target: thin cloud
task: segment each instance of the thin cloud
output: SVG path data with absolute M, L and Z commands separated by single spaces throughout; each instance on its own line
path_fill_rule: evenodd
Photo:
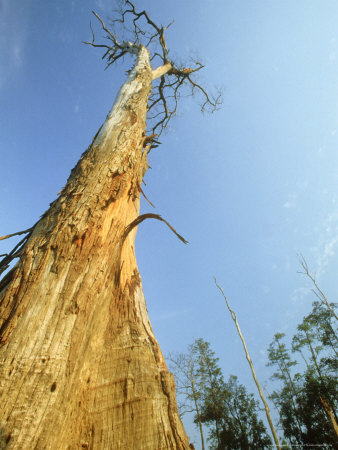
M 22 47 L 21 45 L 15 44 L 13 48 L 13 61 L 15 66 L 17 67 L 21 67 L 23 62 Z
M 295 194 L 289 194 L 288 197 L 289 198 L 283 205 L 284 208 L 288 209 L 296 207 L 296 203 L 297 195 Z
M 292 203 L 290 202 L 285 202 L 283 205 L 284 208 L 288 209 L 292 207 Z
M 107 3 L 103 0 L 96 0 L 96 2 L 97 8 L 98 8 L 104 12 L 107 12 L 107 7 L 108 9 Z
M 24 44 L 26 36 L 26 29 L 25 25 L 26 19 L 25 8 L 22 3 L 19 3 L 14 0 L 0 0 L 0 53 L 1 57 L 0 62 L 0 88 L 4 86 L 14 71 L 22 67 L 24 60 Z
M 315 253 L 316 257 L 316 276 L 319 277 L 325 273 L 326 269 L 329 264 L 330 260 L 334 257 L 337 250 L 338 238 L 338 213 L 332 213 L 324 220 L 322 228 L 323 230 L 319 237 L 317 245 L 311 249 Z
M 294 290 L 291 297 L 293 303 L 298 303 L 300 302 L 309 295 L 311 291 L 309 288 L 302 287 Z

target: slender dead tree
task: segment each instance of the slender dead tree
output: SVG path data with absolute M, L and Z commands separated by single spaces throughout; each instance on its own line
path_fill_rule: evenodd
M 255 383 L 264 406 L 265 411 L 266 415 L 275 444 L 275 445 L 278 450 L 282 450 L 281 449 L 275 428 L 272 421 L 270 413 L 269 407 L 266 401 L 262 390 L 258 381 L 252 361 L 250 355 L 248 351 L 244 337 L 240 329 L 236 314 L 231 308 L 228 300 L 221 286 L 217 282 L 215 277 L 214 279 L 215 285 L 220 291 L 226 303 L 227 309 L 229 310 L 231 317 L 234 322 L 239 336 L 242 342 L 243 347 L 245 352 L 246 358 L 249 364 L 252 374 Z
M 322 290 L 320 288 L 317 282 L 315 275 L 311 275 L 307 262 L 302 254 L 300 254 L 299 257 L 299 262 L 303 270 L 304 271 L 297 272 L 306 275 L 312 282 L 314 286 L 313 290 L 312 291 L 323 305 L 326 306 L 336 320 L 338 320 L 338 318 L 337 314 L 330 303 L 329 302 L 326 296 Z
M 156 214 L 138 215 L 142 180 L 148 167 L 147 153 L 158 144 L 156 134 L 160 134 L 176 111 L 180 90 L 185 86 L 202 94 L 202 108 L 216 109 L 220 98 L 212 99 L 193 77 L 203 66 L 198 62 L 194 68 L 179 68 L 169 58 L 164 35 L 166 27 L 156 25 L 145 11 L 137 12 L 133 3 L 127 0 L 116 25 L 123 24 L 132 31 L 130 41 L 121 41 L 95 12 L 95 17 L 105 33 L 106 40 L 98 44 L 93 31 L 88 45 L 104 50 L 103 58 L 109 67 L 123 57 L 131 56 L 137 60 L 120 90 L 107 118 L 71 173 L 67 183 L 49 209 L 33 227 L 20 233 L 25 235 L 10 253 L 1 256 L 0 270 L 6 271 L 0 283 L 0 408 L 1 448 L 16 449 L 70 449 L 81 448 L 104 449 L 189 449 L 189 443 L 177 411 L 173 376 L 169 372 L 150 325 L 135 257 L 134 243 L 137 226 L 146 219 L 160 219 L 185 242 L 166 221 Z M 146 135 L 146 120 L 148 114 L 152 135 Z M 159 64 L 154 70 L 152 66 L 157 58 Z

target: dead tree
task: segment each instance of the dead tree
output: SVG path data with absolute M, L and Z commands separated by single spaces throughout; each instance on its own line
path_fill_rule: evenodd
M 1 447 L 20 449 L 63 449 L 67 448 L 122 449 L 189 449 L 189 444 L 177 411 L 173 376 L 169 372 L 150 325 L 135 257 L 134 243 L 137 226 L 147 218 L 159 219 L 175 231 L 166 221 L 156 214 L 138 215 L 142 180 L 148 167 L 147 153 L 158 144 L 157 138 L 175 113 L 181 89 L 185 86 L 202 94 L 202 108 L 216 109 L 220 98 L 212 99 L 193 77 L 203 66 L 199 62 L 192 68 L 179 68 L 169 58 L 164 35 L 166 27 L 156 25 L 145 11 L 137 12 L 133 3 L 127 0 L 117 23 L 131 28 L 131 40 L 119 40 L 118 35 L 108 29 L 100 17 L 94 13 L 107 38 L 103 43 L 97 43 L 94 32 L 88 45 L 104 49 L 103 58 L 109 67 L 123 57 L 132 56 L 136 61 L 120 91 L 106 120 L 73 170 L 65 186 L 47 211 L 33 227 L 21 233 L 26 235 L 9 254 L 2 255 L 0 270 L 7 271 L 0 283 L 0 391 Z M 146 136 L 146 116 L 152 133 Z M 151 65 L 157 59 L 160 63 L 154 70 Z
M 281 449 L 275 428 L 272 421 L 270 413 L 269 407 L 266 401 L 262 390 L 258 381 L 252 361 L 250 355 L 248 351 L 244 337 L 240 329 L 236 314 L 231 308 L 227 298 L 221 286 L 217 282 L 215 277 L 214 279 L 215 285 L 220 291 L 226 303 L 227 309 L 229 310 L 231 317 L 235 324 L 239 336 L 242 342 L 243 347 L 245 352 L 246 358 L 249 364 L 252 374 L 255 383 L 264 406 L 264 407 L 271 432 L 272 433 L 276 448 L 279 450 Z

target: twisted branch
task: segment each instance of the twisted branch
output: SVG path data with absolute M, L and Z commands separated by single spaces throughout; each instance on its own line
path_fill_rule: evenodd
M 172 25 L 173 21 L 166 26 L 159 26 L 151 19 L 146 11 L 137 12 L 134 4 L 129 0 L 125 0 L 125 9 L 119 11 L 120 16 L 112 21 L 113 25 L 119 24 L 130 33 L 132 42 L 127 41 L 119 42 L 115 34 L 107 28 L 103 21 L 97 13 L 93 13 L 100 23 L 102 28 L 106 34 L 105 38 L 109 41 L 108 44 L 96 44 L 95 35 L 90 24 L 92 35 L 92 42 L 83 42 L 94 47 L 104 48 L 105 52 L 102 57 L 106 62 L 106 69 L 126 54 L 136 55 L 142 45 L 148 48 L 151 63 L 157 63 L 157 67 L 153 71 L 154 84 L 152 93 L 149 98 L 148 111 L 149 131 L 160 135 L 167 126 L 171 118 L 176 114 L 182 88 L 190 88 L 191 96 L 198 92 L 202 98 L 201 105 L 201 111 L 213 112 L 219 108 L 222 102 L 222 94 L 219 89 L 215 96 L 210 95 L 193 77 L 195 73 L 205 67 L 200 61 L 194 61 L 194 67 L 178 67 L 175 62 L 170 59 L 165 37 L 165 31 Z
M 122 240 L 124 241 L 128 235 L 132 230 L 134 228 L 140 224 L 140 223 L 149 218 L 150 219 L 156 219 L 165 223 L 181 241 L 185 244 L 189 243 L 179 234 L 177 232 L 168 222 L 159 215 L 157 214 L 151 213 L 148 213 L 141 215 L 138 217 L 128 225 L 125 229 Z

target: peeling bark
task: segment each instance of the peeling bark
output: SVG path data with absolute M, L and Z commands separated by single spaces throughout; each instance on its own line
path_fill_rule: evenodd
M 0 419 L 0 448 L 17 449 L 162 449 L 189 449 L 189 444 L 177 411 L 173 376 L 169 373 L 149 320 L 134 252 L 136 227 L 125 236 L 125 230 L 139 215 L 140 188 L 143 177 L 148 167 L 146 151 L 143 147 L 148 96 L 151 90 L 152 73 L 147 49 L 141 46 L 135 67 L 119 93 L 113 107 L 104 124 L 72 172 L 64 189 L 36 225 L 23 250 L 18 264 L 1 284 L 0 299 Z

